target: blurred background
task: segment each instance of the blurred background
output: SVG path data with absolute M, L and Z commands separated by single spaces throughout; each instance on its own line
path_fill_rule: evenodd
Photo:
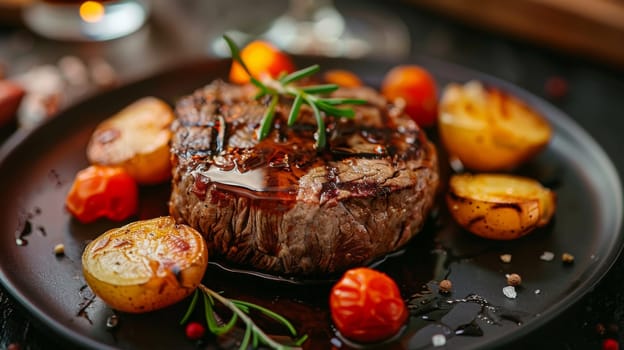
M 143 77 L 198 57 L 221 57 L 228 53 L 219 39 L 225 32 L 241 43 L 260 37 L 267 38 L 291 53 L 406 62 L 415 56 L 446 61 L 487 73 L 511 82 L 551 102 L 568 114 L 594 137 L 614 160 L 620 174 L 624 173 L 621 134 L 624 130 L 624 0 L 519 0 L 515 1 L 421 0 L 385 1 L 359 0 L 183 0 L 174 1 L 158 0 L 71 1 L 65 0 L 0 0 L 0 141 L 4 141 L 18 128 L 30 128 L 88 96 Z M 553 348 L 599 348 L 605 332 L 619 340 L 624 319 L 624 264 L 621 258 L 607 278 L 575 307 L 521 346 L 549 344 Z M 2 315 L 0 349 L 13 344 L 25 344 L 24 348 L 45 348 L 46 337 L 30 325 L 27 315 L 0 289 Z
M 527 0 L 508 2 L 485 0 L 478 3 L 462 0 L 351 1 L 313 0 L 279 0 L 263 1 L 261 7 L 253 0 L 168 1 L 158 0 L 73 1 L 69 0 L 0 0 L 0 78 L 15 82 L 26 92 L 17 114 L 17 125 L 30 126 L 94 91 L 145 76 L 195 56 L 224 56 L 229 54 L 220 37 L 225 32 L 241 43 L 260 37 L 266 38 L 292 53 L 401 61 L 413 55 L 425 55 L 487 71 L 523 86 L 541 84 L 553 95 L 562 94 L 569 87 L 565 78 L 566 61 L 581 61 L 597 67 L 620 72 L 624 69 L 624 0 Z M 526 54 L 527 46 L 540 55 L 540 62 L 530 63 L 538 56 Z M 0 118 L 2 125 L 12 124 L 14 115 Z M 532 77 L 526 73 L 543 75 L 540 80 L 521 81 Z
M 624 70 L 624 0 L 527 0 L 508 2 L 485 0 L 478 3 L 462 0 L 351 1 L 313 0 L 279 0 L 263 1 L 261 6 L 254 0 L 167 1 L 159 0 L 74 1 L 70 0 L 0 0 L 0 79 L 10 80 L 26 91 L 17 113 L 17 126 L 30 126 L 95 91 L 145 76 L 195 56 L 224 56 L 229 54 L 220 37 L 227 32 L 241 44 L 261 36 L 292 53 L 399 61 L 418 54 L 438 58 L 489 72 L 522 86 L 542 84 L 549 94 L 560 95 L 569 88 L 565 76 L 566 62 L 586 62 L 590 65 L 618 72 Z M 14 115 L 0 117 L 0 124 L 15 126 Z M 525 52 L 527 47 L 539 54 L 539 62 L 526 62 L 537 58 Z M 521 81 L 531 74 L 541 74 L 541 80 Z M 7 106 L 3 114 L 12 114 L 14 106 Z M 541 87 L 527 86 L 534 90 Z

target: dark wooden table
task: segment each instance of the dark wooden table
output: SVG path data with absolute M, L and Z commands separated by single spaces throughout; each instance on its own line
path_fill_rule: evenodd
M 454 20 L 401 3 L 393 2 L 384 6 L 384 10 L 396 13 L 407 25 L 412 38 L 411 55 L 424 55 L 462 65 L 506 80 L 550 101 L 570 116 L 593 136 L 611 158 L 620 174 L 624 174 L 624 159 L 622 135 L 624 131 L 624 71 L 595 62 L 565 55 L 545 47 L 538 46 L 461 24 Z M 274 13 L 280 13 L 285 1 L 263 2 L 263 9 L 253 13 L 236 11 L 256 2 L 247 0 L 232 5 L 226 1 L 207 2 L 203 1 L 156 2 L 150 22 L 138 32 L 125 38 L 103 43 L 57 43 L 33 36 L 26 29 L 13 26 L 0 27 L 0 59 L 14 72 L 28 68 L 27 65 L 53 63 L 63 56 L 70 54 L 85 58 L 102 57 L 111 63 L 123 81 L 133 80 L 185 59 L 209 54 L 209 41 L 233 23 L 248 23 L 252 21 L 268 21 Z M 603 280 L 576 304 L 538 331 L 525 338 L 514 347 L 521 348 L 531 347 L 558 349 L 600 349 L 603 337 L 595 330 L 598 324 L 604 325 L 606 335 L 620 340 L 624 326 L 624 258 L 620 257 Z M 11 344 L 19 344 L 22 349 L 46 349 L 67 347 L 43 327 L 34 326 L 28 315 L 4 289 L 0 286 L 0 349 L 5 349 Z M 566 84 L 567 92 L 556 99 L 546 85 L 555 76 Z M 361 4 L 354 1 L 337 2 L 340 9 Z M 2 131 L 3 140 L 12 131 L 5 127 Z

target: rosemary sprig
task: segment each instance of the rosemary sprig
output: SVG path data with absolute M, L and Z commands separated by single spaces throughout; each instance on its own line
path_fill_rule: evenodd
M 271 130 L 275 113 L 275 109 L 280 95 L 294 98 L 294 102 L 288 117 L 288 126 L 292 126 L 296 122 L 301 106 L 305 103 L 312 108 L 317 125 L 316 144 L 317 149 L 323 149 L 326 145 L 326 132 L 323 114 L 347 118 L 354 118 L 354 111 L 350 108 L 340 108 L 335 106 L 346 104 L 365 104 L 367 100 L 359 99 L 328 98 L 321 96 L 336 91 L 339 87 L 335 84 L 326 84 L 303 86 L 297 86 L 292 83 L 315 74 L 321 69 L 318 65 L 313 65 L 275 79 L 267 76 L 261 81 L 252 76 L 251 72 L 241 58 L 239 49 L 232 39 L 225 35 L 223 37 L 228 45 L 232 55 L 232 59 L 241 65 L 241 66 L 250 77 L 250 82 L 259 88 L 256 99 L 270 94 L 271 100 L 262 120 L 257 136 L 259 140 L 266 138 Z
M 295 349 L 301 346 L 308 339 L 307 334 L 293 341 L 293 346 L 286 345 L 279 343 L 271 338 L 260 328 L 255 323 L 249 316 L 250 311 L 254 310 L 282 324 L 289 332 L 292 337 L 296 337 L 297 333 L 293 325 L 284 317 L 266 308 L 249 302 L 239 300 L 227 299 L 220 294 L 201 284 L 196 290 L 191 300 L 189 307 L 180 322 L 181 326 L 188 321 L 196 306 L 201 292 L 204 305 L 204 314 L 209 331 L 217 336 L 230 332 L 239 320 L 245 325 L 245 332 L 240 344 L 239 349 L 247 349 L 251 342 L 252 348 L 257 348 L 261 342 L 271 348 L 280 350 Z M 224 324 L 219 324 L 215 316 L 214 305 L 216 300 L 232 311 L 232 315 L 229 321 Z

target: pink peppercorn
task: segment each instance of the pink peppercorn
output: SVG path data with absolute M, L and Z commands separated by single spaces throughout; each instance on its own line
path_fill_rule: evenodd
M 205 329 L 203 325 L 197 322 L 190 322 L 186 327 L 185 331 L 186 335 L 186 337 L 192 340 L 196 340 L 200 339 L 204 336 L 205 332 Z
M 619 343 L 615 339 L 607 338 L 609 339 L 604 339 L 602 343 L 602 350 L 619 350 Z
M 547 96 L 554 99 L 558 99 L 562 98 L 566 96 L 568 92 L 568 84 L 565 78 L 558 76 L 553 76 L 548 78 L 544 86 Z

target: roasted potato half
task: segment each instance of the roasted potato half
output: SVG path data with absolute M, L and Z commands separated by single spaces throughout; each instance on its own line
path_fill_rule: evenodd
M 87 147 L 87 158 L 93 164 L 122 167 L 140 184 L 154 184 L 166 181 L 171 175 L 170 155 L 169 146 L 171 136 L 170 125 L 174 118 L 174 114 L 170 106 L 161 100 L 154 97 L 145 97 L 133 103 L 98 125 L 91 138 Z
M 208 264 L 208 251 L 204 240 L 200 233 L 188 226 L 176 223 L 172 217 L 160 217 L 153 219 L 134 222 L 119 228 L 111 229 L 88 244 L 82 256 L 83 272 L 87 283 L 93 291 L 98 296 L 113 309 L 133 313 L 147 312 L 174 304 L 192 293 L 200 283 Z
M 500 240 L 508 240 L 518 238 L 525 235 L 538 227 L 544 226 L 549 222 L 555 211 L 556 205 L 556 194 L 533 179 L 513 175 L 491 174 L 461 174 L 451 176 L 446 200 L 449 210 L 455 221 L 465 229 L 481 237 Z
M 480 82 L 472 81 L 462 85 L 453 83 L 448 85 L 443 92 L 440 103 L 438 128 L 442 144 L 451 156 L 459 159 L 466 168 L 477 171 L 500 171 L 513 169 L 535 155 L 545 147 L 551 138 L 552 130 L 548 122 L 539 114 L 522 101 L 496 88 L 485 88 Z

